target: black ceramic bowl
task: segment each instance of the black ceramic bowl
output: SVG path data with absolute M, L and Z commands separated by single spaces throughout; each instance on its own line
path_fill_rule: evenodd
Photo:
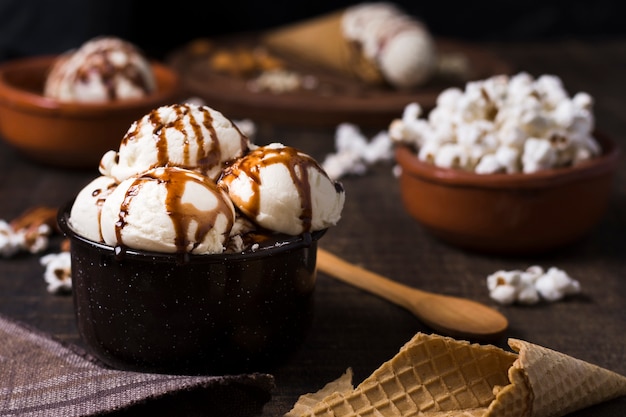
M 120 369 L 147 372 L 182 374 L 219 374 L 269 370 L 300 346 L 310 327 L 316 278 L 316 263 L 317 241 L 326 231 L 285 238 L 276 243 L 265 243 L 257 250 L 239 254 L 193 255 L 186 256 L 130 250 L 120 251 L 77 235 L 68 224 L 71 203 L 59 212 L 58 224 L 71 243 L 72 277 L 74 305 L 79 333 L 88 350 L 105 364 Z

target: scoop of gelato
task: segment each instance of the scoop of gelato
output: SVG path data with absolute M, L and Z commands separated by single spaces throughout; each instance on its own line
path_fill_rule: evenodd
M 343 34 L 349 40 L 358 44 L 366 57 L 376 63 L 387 82 L 398 88 L 410 88 L 422 84 L 430 78 L 436 69 L 437 61 L 436 46 L 431 34 L 423 22 L 406 13 L 393 4 L 385 2 L 374 2 L 372 3 L 362 3 L 348 7 L 343 14 L 342 25 Z
M 102 241 L 102 236 L 100 228 L 100 217 L 102 206 L 107 197 L 113 192 L 117 186 L 117 182 L 111 177 L 101 176 L 94 179 L 81 190 L 76 197 L 71 209 L 70 216 L 70 223 L 73 229 L 79 234 L 88 239 L 95 241 Z
M 132 124 L 122 140 L 118 151 L 109 151 L 102 157 L 99 169 L 102 174 L 114 178 L 120 182 L 134 175 L 159 166 L 174 166 L 197 171 L 214 180 L 218 178 L 225 163 L 243 155 L 249 146 L 249 140 L 233 123 L 221 113 L 207 106 L 186 103 L 159 107 Z
M 156 83 L 152 68 L 147 58 L 133 44 L 114 37 L 99 37 L 84 43 L 80 48 L 66 52 L 57 59 L 50 70 L 44 88 L 44 96 L 67 102 L 90 102 L 94 103 L 141 98 L 155 91 Z
M 129 178 L 120 183 L 103 204 L 100 223 L 104 242 L 111 246 L 121 246 L 135 249 L 168 253 L 186 253 L 199 254 L 222 253 L 234 222 L 235 209 L 225 192 L 205 176 L 189 170 L 173 167 L 160 167 Z
M 265 146 L 258 147 L 226 168 L 218 184 L 227 189 L 232 201 L 245 215 L 261 227 L 278 232 L 295 235 L 305 232 L 320 230 L 336 224 L 340 218 L 345 199 L 344 188 L 338 183 L 333 181 L 313 158 L 293 148 L 276 143 Z

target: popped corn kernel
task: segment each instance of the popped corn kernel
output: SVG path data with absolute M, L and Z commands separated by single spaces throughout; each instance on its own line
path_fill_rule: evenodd
M 387 161 L 393 159 L 393 143 L 388 132 L 383 130 L 370 139 L 366 138 L 362 133 L 357 126 L 349 123 L 342 123 L 337 128 L 335 132 L 335 152 L 327 155 L 321 165 L 331 179 L 337 180 L 345 175 L 362 175 L 366 173 L 369 166 L 381 161 Z
M 54 294 L 70 292 L 72 288 L 71 273 L 71 267 L 70 252 L 64 251 L 56 254 L 54 253 L 48 254 L 40 258 L 41 265 L 45 267 L 44 279 L 47 284 L 47 291 Z
M 545 271 L 542 267 L 535 265 L 524 270 L 498 271 L 487 276 L 487 286 L 491 298 L 501 304 L 508 305 L 515 303 L 530 305 L 535 304 L 542 300 L 550 302 L 558 301 L 566 296 L 576 294 L 581 291 L 580 283 L 572 278 L 564 271 L 554 266 Z
M 391 121 L 388 131 L 392 141 L 409 145 L 415 148 L 419 159 L 442 167 L 462 169 L 483 174 L 500 172 L 509 173 L 530 173 L 542 170 L 573 165 L 601 154 L 601 148 L 593 136 L 595 121 L 593 111 L 593 99 L 588 93 L 580 92 L 570 97 L 558 76 L 545 74 L 535 79 L 527 73 L 521 72 L 513 76 L 498 75 L 487 79 L 468 82 L 463 90 L 458 88 L 449 88 L 441 92 L 437 98 L 436 105 L 425 118 L 421 118 L 423 109 L 416 103 L 411 103 L 406 106 L 401 118 Z M 496 161 L 490 155 L 497 154 Z

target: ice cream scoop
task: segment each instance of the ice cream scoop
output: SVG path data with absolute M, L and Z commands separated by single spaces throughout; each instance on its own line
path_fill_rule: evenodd
M 104 241 L 107 245 L 167 253 L 190 253 L 197 254 L 222 253 L 234 221 L 235 210 L 226 193 L 208 178 L 193 171 L 174 167 L 160 167 L 123 180 L 102 205 L 100 224 Z
M 77 195 L 71 210 L 71 225 L 77 233 L 89 239 L 97 242 L 102 241 L 102 236 L 100 228 L 100 217 L 102 206 L 107 197 L 113 192 L 117 186 L 117 182 L 111 177 L 101 176 L 94 179 L 81 190 Z
M 430 78 L 436 69 L 437 63 L 436 47 L 432 36 L 423 22 L 405 12 L 392 3 L 384 2 L 365 2 L 325 15 L 277 28 L 264 34 L 263 43 L 272 51 L 307 63 L 317 65 L 361 80 L 368 84 L 388 84 L 395 88 L 412 88 L 424 83 Z
M 103 155 L 99 168 L 101 173 L 120 181 L 149 169 L 161 166 L 175 166 L 198 171 L 214 180 L 218 178 L 225 163 L 243 155 L 249 146 L 249 140 L 232 122 L 221 113 L 209 107 L 187 103 L 162 106 L 150 112 L 132 124 L 122 140 L 118 152 L 111 150 Z
M 65 102 L 102 102 L 140 98 L 152 93 L 156 88 L 155 78 L 150 63 L 140 50 L 131 43 L 115 37 L 98 37 L 85 43 L 77 49 L 66 52 L 57 59 L 50 70 L 44 88 L 44 95 Z
M 426 27 L 421 21 L 407 14 L 391 3 L 382 2 L 378 3 L 362 3 L 347 8 L 343 14 L 342 25 L 343 34 L 350 41 L 359 45 L 365 57 L 376 63 L 385 80 L 392 85 L 399 88 L 409 88 L 423 83 L 432 75 L 437 65 L 434 41 Z
M 340 218 L 345 199 L 345 193 L 341 184 L 333 181 L 312 157 L 293 148 L 277 143 L 273 143 L 255 149 L 226 168 L 218 184 L 227 189 L 232 202 L 249 218 L 263 228 L 292 235 L 323 229 L 336 224 Z

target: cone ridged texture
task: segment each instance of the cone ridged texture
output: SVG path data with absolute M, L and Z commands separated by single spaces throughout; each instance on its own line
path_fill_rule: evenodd
M 418 333 L 390 360 L 381 365 L 374 373 L 353 390 L 344 382 L 342 390 L 331 393 L 314 405 L 310 402 L 293 413 L 288 413 L 289 417 L 517 417 L 560 417 L 577 410 L 621 396 L 626 395 L 626 377 L 611 371 L 555 351 L 517 339 L 509 339 L 509 344 L 518 354 L 506 351 L 491 345 L 480 345 L 441 336 Z

